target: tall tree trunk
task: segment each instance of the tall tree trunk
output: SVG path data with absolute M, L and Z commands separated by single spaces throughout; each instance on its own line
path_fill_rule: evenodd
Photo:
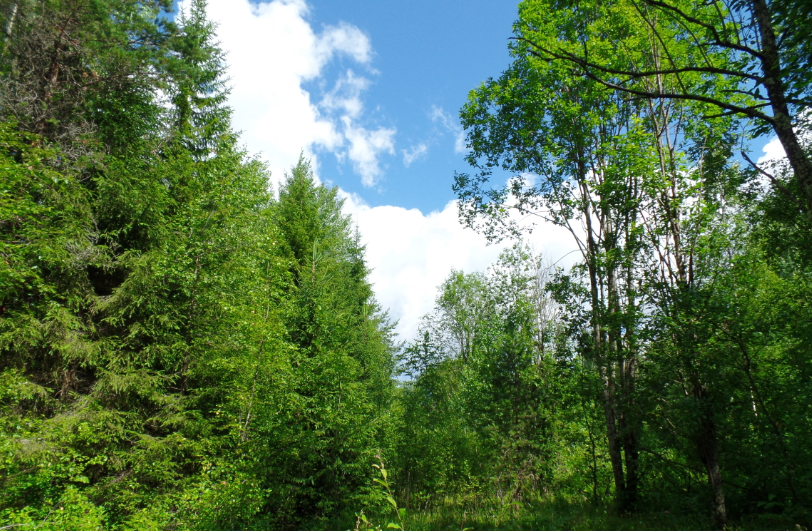
M 620 511 L 627 511 L 627 488 L 624 471 L 622 453 L 622 447 L 617 427 L 617 414 L 615 404 L 615 392 L 611 366 L 601 366 L 601 375 L 603 382 L 603 389 L 601 395 L 605 418 L 607 437 L 609 455 L 613 473 L 617 501 Z
M 633 405 L 634 381 L 634 360 L 625 360 L 623 370 L 623 402 L 624 410 L 620 419 L 626 471 L 626 510 L 636 510 L 639 480 L 639 438 L 636 424 L 631 416 L 631 409 Z
M 608 307 L 607 346 L 611 363 L 617 366 L 614 403 L 617 426 L 618 448 L 622 448 L 625 467 L 624 489 L 620 498 L 619 509 L 623 512 L 633 511 L 637 502 L 638 476 L 638 465 L 637 434 L 634 426 L 630 421 L 630 416 L 633 397 L 633 364 L 623 340 L 622 327 L 623 315 L 618 283 L 618 271 L 611 261 L 606 267 L 606 272 Z M 604 225 L 606 229 L 603 238 L 608 256 L 615 255 L 619 250 L 616 245 L 616 237 L 614 225 L 610 219 Z
M 807 215 L 812 216 L 812 160 L 806 155 L 792 126 L 792 118 L 786 98 L 785 89 L 782 79 L 781 61 L 779 49 L 768 6 L 766 0 L 753 0 L 751 5 L 762 45 L 761 61 L 765 87 L 773 112 L 773 129 L 782 145 L 799 186 L 806 206 Z
M 725 497 L 722 479 L 722 475 L 718 455 L 716 426 L 705 387 L 695 381 L 694 386 L 694 396 L 699 403 L 701 416 L 697 438 L 697 447 L 699 455 L 707 471 L 709 483 L 713 493 L 713 518 L 717 527 L 721 529 L 725 528 L 727 521 Z
M 601 400 L 604 411 L 609 455 L 613 473 L 616 494 L 621 510 L 625 510 L 626 486 L 620 440 L 617 427 L 616 386 L 613 363 L 607 355 L 602 324 L 603 315 L 599 295 L 599 282 L 596 262 L 596 245 L 592 236 L 591 213 L 587 207 L 586 216 L 588 231 L 588 245 L 589 251 L 587 259 L 590 281 L 593 327 L 593 347 L 597 358 L 602 385 Z
M 637 346 L 633 333 L 635 329 L 636 295 L 634 288 L 634 266 L 628 262 L 625 266 L 625 297 L 626 311 L 622 320 L 625 333 L 618 330 L 618 341 L 625 349 L 626 354 L 623 367 L 624 397 L 624 452 L 626 460 L 627 476 L 627 487 L 629 491 L 630 505 L 636 509 L 639 481 L 639 435 L 641 428 L 634 411 L 635 383 L 637 368 L 636 358 Z M 633 245 L 634 239 L 632 235 L 632 220 L 637 218 L 637 211 L 627 214 L 624 226 L 626 247 Z M 633 195 L 637 196 L 636 188 Z
M 590 295 L 592 310 L 592 344 L 602 384 L 601 400 L 604 411 L 608 449 L 615 487 L 617 505 L 620 511 L 625 512 L 629 510 L 626 474 L 624 469 L 622 433 L 618 430 L 619 422 L 618 392 L 617 385 L 619 376 L 615 358 L 611 352 L 617 345 L 612 343 L 615 338 L 607 335 L 606 326 L 606 319 L 601 296 L 602 279 L 598 267 L 599 245 L 595 238 L 596 234 L 604 233 L 603 218 L 591 204 L 591 192 L 586 184 L 587 169 L 586 158 L 583 152 L 579 150 L 578 159 L 581 191 L 584 204 L 584 218 L 586 226 L 586 248 L 584 256 L 588 271 L 590 284 Z M 592 214 L 598 215 L 597 228 Z M 614 289 L 614 280 L 609 289 Z M 614 311 L 615 306 L 611 306 L 610 311 Z

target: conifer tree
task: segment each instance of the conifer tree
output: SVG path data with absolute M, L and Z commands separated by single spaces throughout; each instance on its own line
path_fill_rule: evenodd
M 278 202 L 274 206 L 274 218 L 280 230 L 294 285 L 291 289 L 291 310 L 286 319 L 287 338 L 296 349 L 291 352 L 293 398 L 288 414 L 295 418 L 285 436 L 285 444 L 272 453 L 277 469 L 284 471 L 277 480 L 283 483 L 277 511 L 294 520 L 313 515 L 328 516 L 345 507 L 369 482 L 370 464 L 383 426 L 378 423 L 391 391 L 392 349 L 388 321 L 374 300 L 357 234 L 353 232 L 349 217 L 342 213 L 343 202 L 337 197 L 337 190 L 316 184 L 309 162 L 302 157 L 281 186 Z

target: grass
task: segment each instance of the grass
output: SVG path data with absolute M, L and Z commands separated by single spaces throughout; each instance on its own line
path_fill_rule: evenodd
M 584 501 L 574 502 L 565 498 L 548 495 L 511 502 L 492 497 L 447 497 L 423 508 L 410 510 L 400 507 L 395 499 L 382 458 L 377 454 L 378 464 L 374 465 L 381 476 L 374 480 L 378 492 L 389 505 L 383 504 L 391 514 L 377 517 L 361 515 L 355 522 L 355 531 L 382 531 L 386 529 L 398 529 L 404 531 L 590 531 L 717 531 L 709 515 L 695 510 L 683 511 L 677 510 L 671 511 L 642 507 L 634 514 L 619 515 L 607 507 L 596 506 Z M 809 516 L 800 516 L 805 525 L 799 524 L 786 515 L 757 514 L 740 521 L 730 521 L 726 531 L 810 531 Z M 347 531 L 346 525 L 339 531 Z
M 452 502 L 419 512 L 409 510 L 404 526 L 406 531 L 486 531 L 495 530 L 520 531 L 713 531 L 714 527 L 708 516 L 694 514 L 652 513 L 642 513 L 624 516 L 615 515 L 603 508 L 595 508 L 588 504 L 579 504 L 549 499 L 543 499 L 520 504 L 515 503 L 505 507 L 495 503 L 472 504 L 466 507 Z M 791 521 L 762 516 L 739 522 L 734 522 L 727 528 L 731 531 L 802 531 L 807 529 Z M 385 529 L 389 518 L 375 522 Z

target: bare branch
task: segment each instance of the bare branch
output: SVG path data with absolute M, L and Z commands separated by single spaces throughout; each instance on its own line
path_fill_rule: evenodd
M 769 178 L 772 183 L 789 199 L 793 202 L 797 204 L 801 211 L 806 211 L 804 204 L 787 188 L 774 176 L 761 168 L 754 162 L 749 157 L 743 150 L 741 154 L 744 159 L 756 170 L 761 174 Z

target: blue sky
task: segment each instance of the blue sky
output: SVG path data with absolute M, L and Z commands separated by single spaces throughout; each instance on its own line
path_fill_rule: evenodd
M 455 151 L 456 133 L 446 121 L 450 119 L 458 127 L 457 115 L 469 91 L 489 77 L 497 77 L 509 64 L 508 41 L 517 12 L 517 2 L 501 0 L 436 1 L 424 0 L 392 0 L 384 2 L 371 0 L 311 0 L 310 18 L 315 26 L 332 25 L 342 21 L 355 25 L 369 36 L 374 50 L 371 66 L 380 73 L 370 76 L 371 83 L 365 98 L 370 110 L 368 118 L 373 123 L 396 129 L 394 155 L 388 154 L 381 157 L 385 173 L 375 187 L 365 187 L 346 163 L 340 165 L 334 157 L 324 157 L 322 175 L 348 191 L 356 193 L 372 206 L 388 204 L 420 209 L 425 212 L 442 209 L 453 196 L 451 188 L 454 171 L 465 171 L 467 167 L 461 153 Z M 347 68 L 346 61 L 338 61 L 327 68 L 326 79 L 336 78 Z M 419 152 L 424 145 L 426 150 L 406 168 L 402 151 Z M 318 81 L 304 85 L 318 93 Z

